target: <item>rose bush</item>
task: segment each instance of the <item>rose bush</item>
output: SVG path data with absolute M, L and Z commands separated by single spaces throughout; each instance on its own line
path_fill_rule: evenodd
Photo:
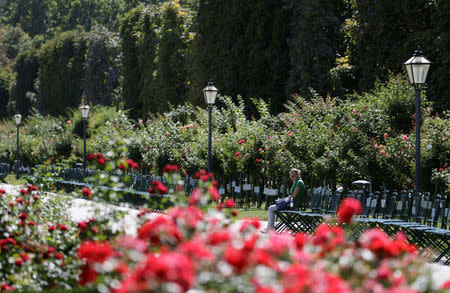
M 69 288 L 76 285 L 78 278 L 77 274 L 81 263 L 75 256 L 76 249 L 80 242 L 79 238 L 76 234 L 75 225 L 60 211 L 65 209 L 61 199 L 54 201 L 41 195 L 35 186 L 29 186 L 20 190 L 19 194 L 7 194 L 0 189 L 0 249 L 1 253 L 0 268 L 1 291 L 8 288 L 21 289 L 31 289 L 38 290 L 56 288 Z
M 390 77 L 389 82 L 378 85 L 371 93 L 353 94 L 343 99 L 328 97 L 321 97 L 314 93 L 309 97 L 294 97 L 286 106 L 286 112 L 276 115 L 271 115 L 266 104 L 260 100 L 253 101 L 259 112 L 257 117 L 246 117 L 246 107 L 238 97 L 235 104 L 230 97 L 218 97 L 212 113 L 212 165 L 216 176 L 224 182 L 239 181 L 245 177 L 254 183 L 262 186 L 269 181 L 287 185 L 286 172 L 293 166 L 302 169 L 302 178 L 308 186 L 343 184 L 349 186 L 352 181 L 359 178 L 369 179 L 375 188 L 400 189 L 411 188 L 415 178 L 414 167 L 415 126 L 414 91 L 405 76 Z M 89 153 L 119 151 L 126 157 L 141 162 L 141 171 L 157 174 L 166 164 L 177 163 L 184 172 L 191 175 L 207 165 L 208 139 L 208 111 L 204 109 L 187 104 L 157 116 L 152 116 L 146 121 L 131 121 L 124 111 L 109 107 L 93 107 L 87 131 Z M 21 161 L 27 164 L 61 161 L 71 164 L 82 161 L 83 150 L 82 125 L 79 110 L 74 108 L 68 118 L 60 119 L 35 115 L 27 119 L 21 127 Z M 430 103 L 423 97 L 421 136 L 422 182 L 425 191 L 449 192 L 446 183 L 448 175 L 432 178 L 433 170 L 444 168 L 450 148 L 448 112 L 432 116 Z M 12 162 L 16 158 L 15 135 L 15 126 L 11 120 L 0 125 L 0 160 Z
M 80 277 L 80 284 L 105 286 L 114 292 L 220 292 L 333 292 L 433 292 L 430 275 L 423 265 L 426 260 L 419 256 L 416 247 L 410 244 L 401 232 L 392 240 L 381 230 L 375 229 L 364 232 L 359 239 L 352 239 L 346 229 L 352 229 L 351 217 L 361 212 L 361 203 L 354 199 L 345 200 L 339 208 L 337 221 L 329 221 L 319 226 L 312 235 L 300 233 L 296 235 L 271 233 L 267 236 L 259 233 L 260 221 L 248 219 L 240 225 L 232 225 L 232 215 L 236 215 L 233 200 L 220 201 L 216 182 L 204 170 L 196 175 L 200 182 L 189 198 L 183 190 L 177 187 L 182 182 L 177 167 L 170 165 L 163 169 L 168 181 L 167 187 L 160 182 L 153 183 L 152 191 L 164 189 L 170 193 L 176 204 L 164 214 L 148 217 L 148 211 L 143 209 L 139 216 L 139 224 L 136 236 L 120 235 L 104 241 L 85 239 L 76 251 L 84 264 Z

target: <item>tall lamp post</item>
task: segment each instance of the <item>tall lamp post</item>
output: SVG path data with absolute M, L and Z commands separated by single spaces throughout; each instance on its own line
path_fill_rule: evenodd
M 212 172 L 211 171 L 211 143 L 212 137 L 211 139 L 212 110 L 212 106 L 214 105 L 218 90 L 213 84 L 214 83 L 210 80 L 207 85 L 203 90 L 204 95 L 206 104 L 208 105 L 209 126 L 208 139 L 208 173 Z
M 17 127 L 17 136 L 16 134 L 17 142 L 17 155 L 15 164 L 14 168 L 16 176 L 17 179 L 19 176 L 19 128 L 21 121 L 22 117 L 20 114 L 16 114 L 14 117 L 15 122 Z
M 84 152 L 83 165 L 83 169 L 86 169 L 86 126 L 89 115 L 90 108 L 87 104 L 86 102 L 80 107 L 83 123 L 83 129 L 84 147 Z
M 406 67 L 410 83 L 415 86 L 415 99 L 416 103 L 415 110 L 415 134 L 416 138 L 415 149 L 415 188 L 417 193 L 420 192 L 420 106 L 420 85 L 425 83 L 427 75 L 431 62 L 427 58 L 423 56 L 419 45 L 411 58 L 407 60 L 404 64 Z

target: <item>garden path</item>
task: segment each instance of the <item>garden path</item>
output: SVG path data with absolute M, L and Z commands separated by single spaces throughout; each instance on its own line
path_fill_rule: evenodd
M 105 203 L 101 203 L 79 198 L 73 198 L 70 203 L 70 207 L 67 209 L 70 218 L 75 222 L 79 222 L 85 220 L 107 214 L 113 210 L 126 212 L 124 218 L 120 221 L 112 224 L 112 229 L 119 229 L 130 235 L 135 235 L 137 230 L 137 215 L 139 211 L 135 209 L 115 206 Z M 450 266 L 446 266 L 435 263 L 429 263 L 428 265 L 432 271 L 432 275 L 434 283 L 439 288 L 444 283 L 450 279 Z M 0 189 L 4 189 L 8 193 L 18 193 L 21 187 L 7 184 L 0 184 Z M 237 220 L 232 225 L 232 229 L 238 232 L 239 228 L 243 221 Z M 267 221 L 261 221 L 261 225 L 260 230 L 264 229 L 267 225 Z M 147 215 L 150 218 L 159 216 L 162 214 L 156 213 L 152 213 Z M 47 194 L 51 196 L 52 192 Z

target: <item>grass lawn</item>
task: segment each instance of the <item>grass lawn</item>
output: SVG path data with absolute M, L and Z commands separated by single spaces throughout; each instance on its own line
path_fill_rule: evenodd
M 250 208 L 237 208 L 235 209 L 239 212 L 238 213 L 237 219 L 242 220 L 240 219 L 249 218 L 258 218 L 256 219 L 267 221 L 268 219 L 268 212 L 267 210 L 259 209 L 252 207 Z
M 20 177 L 17 179 L 16 180 L 16 175 L 14 173 L 10 173 L 5 177 L 4 181 L 5 183 L 13 185 L 24 185 L 28 183 L 29 182 L 25 179 Z

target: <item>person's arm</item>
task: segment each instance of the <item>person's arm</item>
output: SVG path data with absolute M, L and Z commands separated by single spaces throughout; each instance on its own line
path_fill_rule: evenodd
M 296 186 L 293 193 L 290 197 L 293 199 L 299 194 L 300 190 L 301 189 L 297 186 Z

